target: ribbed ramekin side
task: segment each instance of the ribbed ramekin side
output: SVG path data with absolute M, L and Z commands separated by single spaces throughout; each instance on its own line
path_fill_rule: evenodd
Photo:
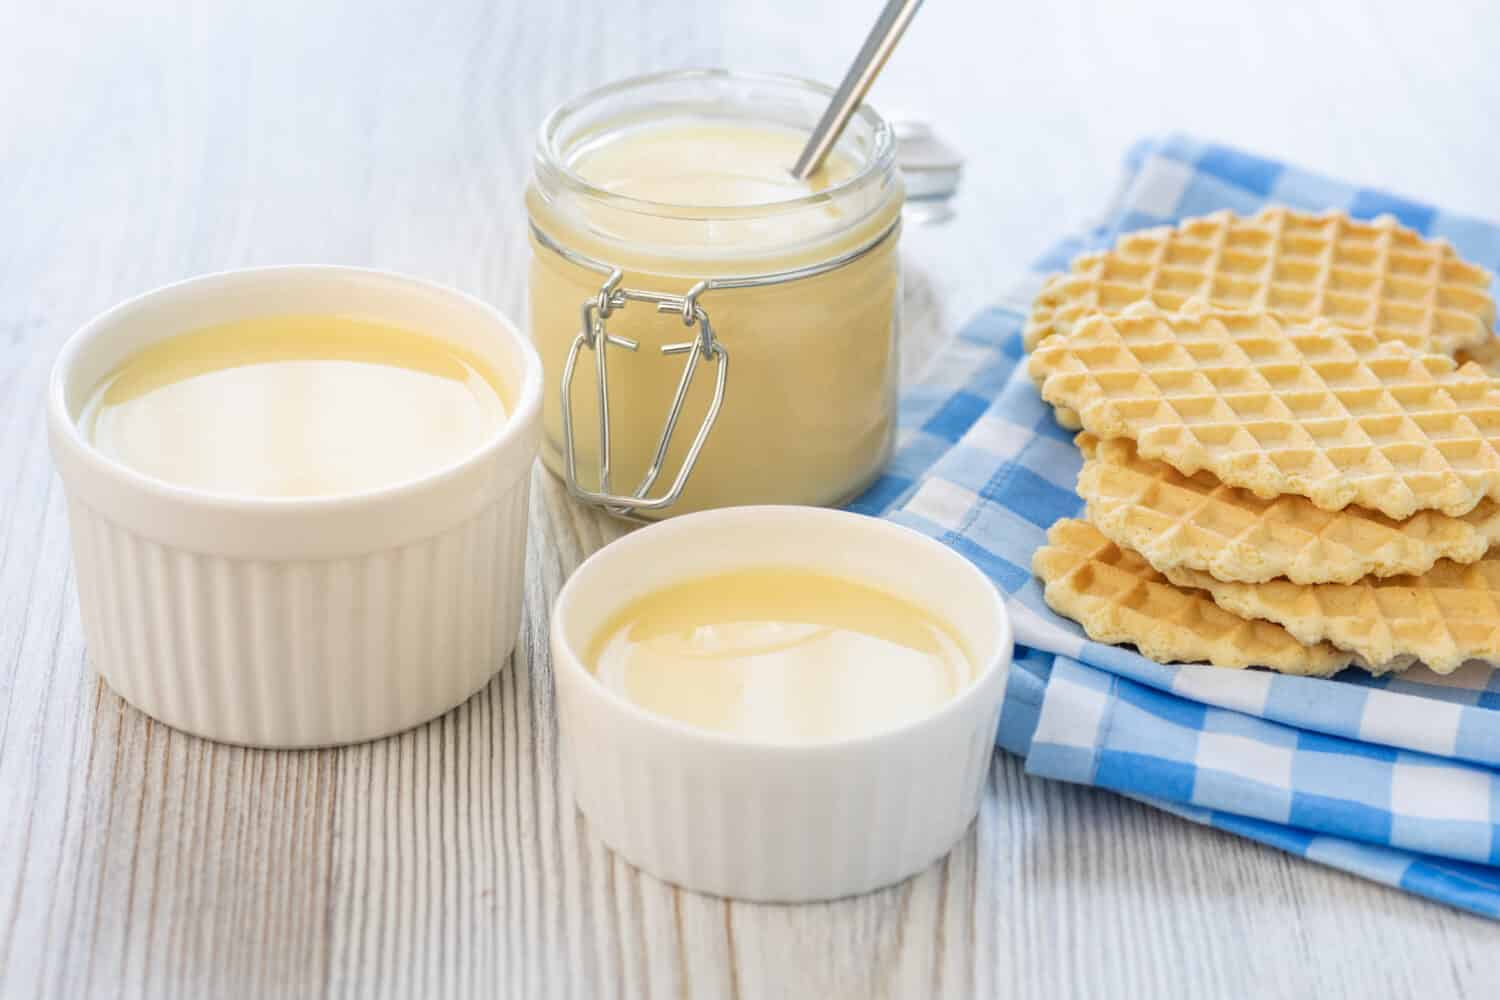
M 699 740 L 632 717 L 576 671 L 557 674 L 565 765 L 579 805 L 597 836 L 629 862 L 660 878 L 696 890 L 739 899 L 791 902 L 834 898 L 868 891 L 905 879 L 936 861 L 963 835 L 976 814 L 994 741 L 994 706 L 979 701 L 945 726 L 891 734 L 841 746 L 801 748 L 754 747 Z
M 75 499 L 69 505 L 81 609 L 91 661 L 110 686 L 147 714 L 180 729 L 227 742 L 282 747 L 336 744 L 374 738 L 424 722 L 467 699 L 502 666 L 514 643 L 521 613 L 529 478 L 524 476 L 471 517 L 437 536 L 344 559 L 254 561 L 180 550 L 133 533 Z

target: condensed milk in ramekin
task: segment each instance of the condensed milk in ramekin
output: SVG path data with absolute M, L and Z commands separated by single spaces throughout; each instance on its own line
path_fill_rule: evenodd
M 687 888 L 733 898 L 789 902 L 835 898 L 883 887 L 918 872 L 948 852 L 974 821 L 992 756 L 1000 706 L 1013 651 L 1003 599 L 987 577 L 955 551 L 914 531 L 881 519 L 810 507 L 762 506 L 702 512 L 658 523 L 620 539 L 586 561 L 565 584 L 554 607 L 551 638 L 564 771 L 593 832 L 627 861 L 660 878 Z M 620 625 L 640 618 L 643 606 L 651 619 L 631 637 L 644 660 L 626 664 L 612 653 Z M 800 613 L 769 591 L 778 585 L 806 605 Z M 734 663 L 716 654 L 724 649 L 759 663 Z M 698 690 L 661 690 L 662 677 Z M 868 615 L 885 615 L 892 621 L 871 627 Z M 651 655 L 696 663 L 650 662 Z
M 903 193 L 891 128 L 868 104 L 859 109 L 824 165 L 804 182 L 788 171 L 831 94 L 827 87 L 791 78 L 700 69 L 624 80 L 581 97 L 554 111 L 542 128 L 526 202 L 531 225 L 530 331 L 547 371 L 542 459 L 576 497 L 620 514 L 653 519 L 708 508 L 755 503 L 836 505 L 868 486 L 889 456 L 895 432 L 900 306 L 899 236 Z
M 477 299 L 417 279 L 348 267 L 280 267 L 214 274 L 159 289 L 110 310 L 81 329 L 61 351 L 50 385 L 48 433 L 67 497 L 81 610 L 91 662 L 114 690 L 149 715 L 188 732 L 232 743 L 281 747 L 329 745 L 374 738 L 424 722 L 467 699 L 504 664 L 519 631 L 530 476 L 539 431 L 542 378 L 537 354 L 506 318 Z

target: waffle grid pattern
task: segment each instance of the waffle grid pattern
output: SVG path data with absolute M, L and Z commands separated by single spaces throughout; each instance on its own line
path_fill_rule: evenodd
M 1139 552 L 1156 570 L 1195 569 L 1229 582 L 1258 583 L 1284 576 L 1295 583 L 1354 583 L 1367 574 L 1386 576 L 1426 572 L 1441 558 L 1467 564 L 1481 558 L 1500 537 L 1500 504 L 1487 498 L 1460 519 L 1425 510 L 1402 522 L 1354 505 L 1336 513 L 1322 510 L 1303 497 L 1283 496 L 1270 500 L 1222 483 L 1208 471 L 1186 476 L 1164 463 L 1140 458 L 1129 440 L 1096 441 L 1080 434 L 1080 445 L 1088 458 L 1078 479 L 1078 492 L 1088 504 L 1086 518 L 1113 542 Z
M 1426 508 L 1459 517 L 1487 496 L 1500 496 L 1500 384 L 1476 366 L 1457 367 L 1451 359 L 1377 342 L 1371 334 L 1337 328 L 1322 319 L 1295 326 L 1275 316 L 1212 309 L 1196 300 L 1174 314 L 1140 302 L 1118 317 L 1094 316 L 1065 336 L 1050 338 L 1032 354 L 1028 369 L 1048 402 L 1076 410 L 1085 429 L 1103 438 L 1134 437 L 1142 457 L 1162 459 L 1187 475 L 1207 468 L 1225 482 L 1269 499 L 1281 494 L 1300 494 L 1327 511 L 1357 503 L 1400 520 Z
M 1032 567 L 1045 585 L 1044 596 L 1048 606 L 1080 623 L 1092 639 L 1105 643 L 1133 643 L 1143 655 L 1160 662 L 1209 662 L 1227 668 L 1262 666 L 1293 674 L 1330 675 L 1350 664 L 1353 658 L 1325 643 L 1304 645 L 1279 626 L 1266 621 L 1251 621 L 1219 608 L 1205 593 L 1176 588 L 1135 552 L 1116 546 L 1085 521 L 1062 519 L 1048 531 L 1047 544 L 1037 550 Z
M 1353 584 L 1298 585 L 1285 580 L 1259 584 L 1225 583 L 1208 574 L 1190 570 L 1172 570 L 1167 576 L 1179 585 L 1206 590 L 1221 607 L 1236 614 L 1277 622 L 1305 643 L 1326 641 L 1355 653 L 1380 669 L 1399 669 L 1417 659 L 1438 674 L 1449 674 L 1470 659 L 1500 664 L 1500 554 L 1464 566 L 1444 559 L 1423 575 L 1380 578 L 1368 577 Z
M 1113 315 L 1144 299 L 1171 311 L 1196 297 L 1221 307 L 1251 310 L 1275 310 L 1299 319 L 1325 317 L 1345 326 L 1371 330 L 1380 341 L 1395 340 L 1420 351 L 1447 354 L 1485 342 L 1495 318 L 1495 305 L 1488 293 L 1490 275 L 1482 268 L 1461 260 L 1445 241 L 1425 239 L 1387 215 L 1368 222 L 1354 221 L 1342 212 L 1306 213 L 1275 205 L 1244 219 L 1223 211 L 1121 236 L 1112 250 L 1079 255 L 1068 273 L 1051 276 L 1035 301 L 1024 334 L 1028 350 L 1055 333 L 1066 333 L 1081 320 L 1098 313 Z

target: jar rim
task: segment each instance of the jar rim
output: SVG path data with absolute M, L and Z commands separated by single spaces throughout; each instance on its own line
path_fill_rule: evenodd
M 544 170 L 557 179 L 573 194 L 597 200 L 615 209 L 659 216 L 678 216 L 685 212 L 699 218 L 734 218 L 764 215 L 769 211 L 790 211 L 818 206 L 835 200 L 878 180 L 893 169 L 895 157 L 895 134 L 888 121 L 867 102 L 861 104 L 853 115 L 870 129 L 872 140 L 869 154 L 852 175 L 820 191 L 789 198 L 750 204 L 722 205 L 689 204 L 646 199 L 610 191 L 591 183 L 569 165 L 561 140 L 562 128 L 576 115 L 600 101 L 639 89 L 682 81 L 738 81 L 788 87 L 828 99 L 834 95 L 834 88 L 810 79 L 788 74 L 741 71 L 722 68 L 689 68 L 622 78 L 569 99 L 549 113 L 540 127 L 536 148 L 538 173 Z

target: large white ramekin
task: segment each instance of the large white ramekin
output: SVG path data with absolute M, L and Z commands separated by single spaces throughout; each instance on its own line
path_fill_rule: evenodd
M 890 522 L 843 512 L 805 507 L 745 507 L 685 515 L 624 537 L 588 559 L 565 585 L 554 607 L 551 637 L 564 765 L 579 806 L 600 838 L 632 864 L 660 878 L 694 890 L 740 899 L 789 902 L 827 899 L 869 891 L 908 877 L 946 854 L 974 819 L 984 786 L 1012 653 L 1011 632 L 1001 597 L 986 576 L 948 547 Z M 748 566 L 797 566 L 858 579 L 931 608 L 954 626 L 977 660 L 977 677 L 939 711 L 900 728 L 859 739 L 807 746 L 769 745 L 705 731 L 647 712 L 604 687 L 582 662 L 582 653 L 613 613 L 645 593 L 686 579 Z
M 322 746 L 376 738 L 427 721 L 469 698 L 505 663 L 520 627 L 530 470 L 537 450 L 542 379 L 538 356 L 512 323 L 491 307 L 459 292 L 401 275 L 344 267 L 276 267 L 213 274 L 174 284 L 125 302 L 91 321 L 64 346 L 52 373 L 47 414 L 52 451 L 66 491 L 81 612 L 91 661 L 110 686 L 139 709 L 174 727 L 220 741 L 270 747 Z M 471 457 L 421 479 L 355 495 L 304 499 L 228 497 L 167 484 L 107 459 L 86 443 L 75 421 L 92 387 L 127 356 L 154 342 L 205 325 L 281 313 L 337 313 L 403 326 L 461 345 L 488 360 L 501 377 L 512 412 L 504 426 Z

